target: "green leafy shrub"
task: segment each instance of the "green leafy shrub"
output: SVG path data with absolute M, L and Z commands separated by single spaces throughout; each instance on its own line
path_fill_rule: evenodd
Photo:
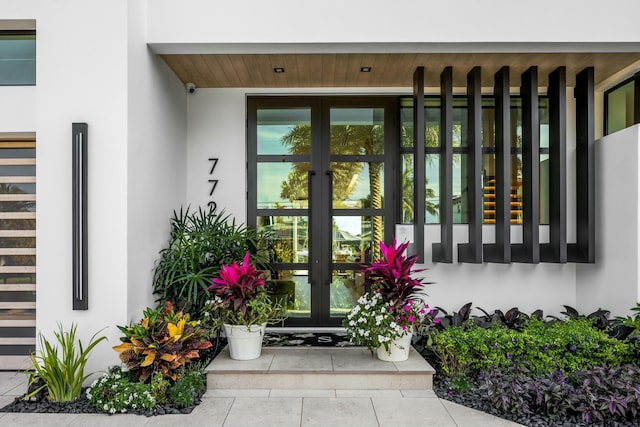
M 189 385 L 193 390 L 196 394 L 203 393 L 206 387 L 204 374 L 200 371 L 196 370 L 191 370 L 185 374 L 182 380 Z
M 549 373 L 558 369 L 567 372 L 582 370 L 596 366 L 620 366 L 631 352 L 630 346 L 593 327 L 591 320 L 583 318 L 548 324 L 538 319 L 533 318 L 525 322 L 522 331 L 510 329 L 503 325 L 498 324 L 486 329 L 469 322 L 462 327 L 453 327 L 433 332 L 430 337 L 431 349 L 440 360 L 444 372 L 448 375 L 455 376 L 471 371 L 480 371 L 509 366 L 516 362 L 524 363 L 533 373 Z
M 172 387 L 168 391 L 168 395 L 171 401 L 178 407 L 182 408 L 194 405 L 196 397 L 205 391 L 205 378 L 203 372 L 198 369 L 194 369 L 188 371 L 178 379 Z
M 165 379 L 161 372 L 156 372 L 152 377 L 150 385 L 152 394 L 158 404 L 164 404 L 166 401 L 166 397 L 167 391 L 171 384 L 169 380 Z
M 58 323 L 58 331 L 54 333 L 58 345 L 50 343 L 39 333 L 40 350 L 31 354 L 32 367 L 37 374 L 30 377 L 30 385 L 36 382 L 39 378 L 44 384 L 26 396 L 26 399 L 37 394 L 46 388 L 49 400 L 56 402 L 69 402 L 80 398 L 83 383 L 92 373 L 85 374 L 84 371 L 89 355 L 96 345 L 107 338 L 103 336 L 97 337 L 98 332 L 91 337 L 89 345 L 85 348 L 80 340 L 76 340 L 77 325 L 73 324 L 68 332 L 64 331 L 62 325 Z M 61 354 L 59 354 L 59 346 L 60 346 Z
M 176 407 L 182 408 L 192 406 L 195 402 L 193 390 L 186 382 L 178 380 L 168 391 L 168 395 L 170 399 Z
M 202 318 L 204 304 L 209 300 L 208 288 L 221 266 L 242 258 L 247 250 L 253 250 L 257 243 L 256 231 L 237 224 L 232 217 L 223 213 L 217 213 L 212 209 L 204 210 L 200 207 L 196 213 L 181 208 L 179 212 L 174 211 L 171 221 L 171 232 L 168 247 L 162 250 L 154 272 L 153 291 L 160 302 L 171 301 L 182 307 L 188 307 L 190 312 L 199 318 Z
M 182 367 L 188 362 L 200 357 L 199 351 L 211 347 L 211 343 L 204 339 L 204 330 L 199 326 L 197 321 L 191 320 L 189 313 L 185 314 L 180 311 L 175 312 L 171 303 L 166 301 L 163 310 L 147 308 L 144 312 L 144 317 L 139 323 L 128 326 L 118 326 L 125 336 L 121 338 L 122 344 L 113 347 L 119 354 L 120 358 L 132 375 L 142 381 L 146 381 L 156 372 L 161 372 L 164 377 L 176 380 Z
M 145 409 L 150 409 L 156 406 L 157 400 L 152 389 L 152 385 L 140 382 L 130 376 L 127 372 L 123 372 L 119 366 L 114 366 L 107 371 L 103 376 L 95 380 L 86 391 L 86 396 L 90 403 L 99 410 L 106 413 L 127 412 L 128 410 Z

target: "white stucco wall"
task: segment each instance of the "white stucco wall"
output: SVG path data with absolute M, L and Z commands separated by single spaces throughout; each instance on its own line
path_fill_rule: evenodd
M 207 180 L 209 171 L 208 157 L 219 157 L 220 161 L 213 175 L 215 179 L 220 179 L 213 198 L 219 206 L 242 222 L 246 222 L 246 94 L 278 93 L 274 90 L 218 89 L 200 89 L 193 95 L 188 96 L 188 136 L 187 199 L 193 206 L 204 205 L 210 200 Z M 424 274 L 428 281 L 436 282 L 429 291 L 434 304 L 449 310 L 456 310 L 467 301 L 488 310 L 507 309 L 516 306 L 525 311 L 542 309 L 549 314 L 556 314 L 563 310 L 562 304 L 576 306 L 576 264 L 559 265 L 546 263 L 537 265 L 512 264 L 508 265 L 488 264 L 476 265 L 456 263 L 450 264 L 434 264 L 427 262 L 424 266 L 430 269 Z M 425 226 L 425 259 L 431 260 L 431 244 L 440 241 L 439 226 Z M 286 92 L 292 94 L 343 93 L 367 93 L 360 89 L 325 90 L 311 89 L 299 89 Z M 466 225 L 454 226 L 454 244 L 467 242 Z M 492 243 L 494 238 L 493 227 L 485 226 L 485 243 Z M 521 227 L 513 226 L 512 242 L 521 241 Z M 568 129 L 568 147 L 575 148 L 575 130 Z M 541 241 L 548 241 L 548 227 L 541 227 Z M 568 177 L 568 187 L 573 188 L 576 184 L 572 172 Z M 575 224 L 570 220 L 568 235 L 575 236 Z M 398 88 L 376 91 L 382 93 L 398 93 Z M 569 100 L 567 116 L 572 116 L 573 103 Z
M 0 87 L 0 132 L 37 131 L 37 303 L 36 330 L 51 338 L 58 321 L 66 328 L 76 321 L 81 339 L 86 343 L 93 333 L 103 328 L 110 341 L 95 348 L 87 369 L 100 370 L 119 361 L 111 346 L 118 344 L 120 333 L 115 326 L 139 320 L 145 307 L 152 304 L 151 283 L 153 264 L 160 250 L 167 242 L 171 213 L 184 202 L 186 181 L 186 103 L 184 87 L 161 59 L 146 49 L 146 1 L 106 0 L 87 2 L 81 0 L 47 1 L 0 2 L 0 15 L 4 19 L 37 19 L 37 87 Z M 73 122 L 88 122 L 88 197 L 89 311 L 73 311 L 71 304 L 71 126 Z
M 127 85 L 128 135 L 127 182 L 128 187 L 127 208 L 128 270 L 127 321 L 140 321 L 144 307 L 156 305 L 152 290 L 153 267 L 159 251 L 167 245 L 170 228 L 170 219 L 174 209 L 179 209 L 185 200 L 186 182 L 186 97 L 184 86 L 163 61 L 146 48 L 146 1 L 128 1 L 127 5 L 128 11 L 128 48 L 127 63 L 128 81 Z
M 640 250 L 639 230 L 638 226 L 639 214 L 640 189 L 638 167 L 640 160 L 640 125 L 636 125 L 607 136 L 597 141 L 595 147 L 596 169 L 596 263 L 592 265 L 577 265 L 577 294 L 578 306 L 582 311 L 590 312 L 600 308 L 610 309 L 616 315 L 630 315 L 630 308 L 640 301 L 640 279 L 638 269 Z
M 58 321 L 68 328 L 72 321 L 79 324 L 79 332 L 84 341 L 101 328 L 110 340 L 96 347 L 88 366 L 89 370 L 104 369 L 106 362 L 114 363 L 118 360 L 111 346 L 117 344 L 119 333 L 115 325 L 126 323 L 127 257 L 127 38 L 126 2 L 105 0 L 92 2 L 77 0 L 54 2 L 44 0 L 28 3 L 36 6 L 20 17 L 35 18 L 37 22 L 37 126 L 37 330 L 50 336 Z M 88 122 L 88 279 L 89 311 L 73 311 L 71 304 L 72 267 L 71 248 L 71 122 Z
M 36 86 L 0 86 L 0 132 L 34 132 L 36 127 Z
M 314 49 L 323 47 L 303 44 L 395 43 L 438 44 L 468 43 L 481 50 L 479 43 L 551 43 L 562 49 L 571 42 L 639 42 L 636 17 L 640 11 L 640 4 L 635 0 L 618 0 L 615 9 L 625 12 L 616 14 L 615 19 L 602 19 L 611 14 L 611 5 L 601 1 L 567 0 L 542 0 L 535 2 L 518 2 L 517 6 L 509 0 L 439 2 L 418 0 L 400 0 L 392 2 L 373 2 L 365 0 L 327 0 L 320 2 L 302 2 L 295 0 L 276 0 L 267 2 L 252 0 L 241 0 L 222 3 L 205 0 L 153 0 L 149 10 L 149 43 L 163 43 L 229 44 L 228 49 L 237 50 L 242 43 L 271 44 L 296 44 L 298 49 Z M 451 51 L 452 45 L 435 47 Z M 295 51 L 296 46 L 286 46 Z M 382 49 L 391 47 L 377 46 Z

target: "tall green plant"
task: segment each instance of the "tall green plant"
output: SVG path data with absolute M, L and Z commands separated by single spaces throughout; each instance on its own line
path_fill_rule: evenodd
M 28 398 L 47 388 L 49 400 L 56 402 L 69 402 L 80 398 L 83 383 L 92 373 L 85 374 L 84 370 L 90 353 L 100 341 L 107 340 L 105 336 L 97 337 L 99 331 L 91 337 L 89 345 L 85 348 L 80 340 L 76 341 L 77 324 L 73 324 L 68 332 L 63 331 L 62 325 L 58 322 L 58 332 L 53 332 L 63 354 L 59 355 L 59 346 L 51 343 L 39 333 L 40 350 L 30 355 L 32 363 L 31 368 L 35 370 L 36 374 L 31 376 L 30 384 L 34 382 L 39 378 L 45 383 L 24 398 Z
M 208 298 L 208 287 L 222 265 L 242 258 L 246 251 L 255 252 L 257 239 L 255 230 L 236 224 L 235 219 L 223 212 L 217 213 L 212 209 L 201 209 L 191 212 L 187 206 L 186 210 L 175 211 L 171 220 L 171 233 L 168 247 L 162 250 L 154 272 L 153 292 L 157 295 L 160 303 L 171 301 L 181 308 L 189 311 L 196 317 L 201 317 L 203 307 Z

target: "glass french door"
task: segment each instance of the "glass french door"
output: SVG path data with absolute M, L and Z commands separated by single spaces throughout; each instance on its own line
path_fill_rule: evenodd
M 260 251 L 271 260 L 271 277 L 267 284 L 270 293 L 286 305 L 288 318 L 286 324 L 292 326 L 337 326 L 364 291 L 363 278 L 359 271 L 362 265 L 379 256 L 379 241 L 390 241 L 393 235 L 394 193 L 393 174 L 397 133 L 394 128 L 398 99 L 387 97 L 249 97 L 248 105 L 248 225 L 256 228 L 259 234 Z

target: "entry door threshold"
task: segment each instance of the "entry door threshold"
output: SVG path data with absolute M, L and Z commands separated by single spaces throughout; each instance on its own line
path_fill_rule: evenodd
M 266 328 L 266 332 L 281 333 L 346 333 L 345 328 L 341 327 L 291 327 L 282 327 L 270 326 Z

